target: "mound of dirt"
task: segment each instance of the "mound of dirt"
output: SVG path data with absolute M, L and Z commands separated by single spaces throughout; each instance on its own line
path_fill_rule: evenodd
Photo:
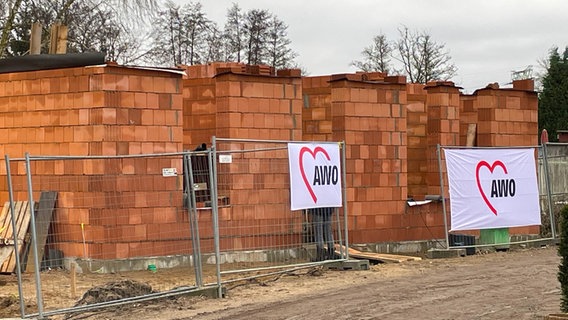
M 19 317 L 21 312 L 20 309 L 19 299 L 18 296 L 11 295 L 9 296 L 0 296 L 0 318 L 9 317 Z M 30 309 L 35 307 L 35 303 L 29 301 L 25 301 L 25 307 L 28 312 L 30 312 Z
M 148 284 L 132 280 L 121 280 L 123 281 L 110 282 L 100 286 L 94 287 L 85 292 L 80 300 L 74 305 L 76 306 L 87 305 L 111 301 L 145 295 L 151 293 L 155 293 L 150 285 Z

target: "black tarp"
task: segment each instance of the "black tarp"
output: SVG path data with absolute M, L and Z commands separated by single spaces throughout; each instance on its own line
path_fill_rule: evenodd
M 67 54 L 52 54 L 30 55 L 13 57 L 4 59 L 0 59 L 0 73 L 6 73 L 32 71 L 54 69 L 78 67 L 93 65 L 100 65 L 105 63 L 105 54 L 101 53 L 71 53 Z

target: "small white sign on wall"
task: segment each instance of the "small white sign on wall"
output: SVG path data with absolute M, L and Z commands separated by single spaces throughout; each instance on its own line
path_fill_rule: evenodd
M 219 155 L 219 163 L 232 163 L 232 155 L 228 154 L 223 154 Z
M 170 177 L 177 176 L 177 169 L 175 168 L 163 168 L 162 171 L 162 176 L 165 177 Z

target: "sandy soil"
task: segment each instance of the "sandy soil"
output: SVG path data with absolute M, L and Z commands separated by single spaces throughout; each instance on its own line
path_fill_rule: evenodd
M 463 257 L 453 259 L 427 260 L 397 264 L 386 264 L 374 265 L 369 271 L 334 271 L 317 269 L 307 269 L 288 274 L 228 285 L 228 297 L 224 299 L 210 299 L 191 297 L 178 297 L 150 303 L 135 304 L 93 313 L 76 314 L 69 319 L 206 319 L 406 319 L 540 319 L 549 314 L 559 312 L 560 298 L 559 284 L 556 277 L 559 261 L 556 246 L 546 248 L 518 250 Z M 164 270 L 156 273 L 141 272 L 129 274 L 108 275 L 109 279 L 130 279 L 158 286 L 166 286 L 169 280 L 173 286 L 175 273 Z M 62 286 L 48 286 L 44 291 L 53 308 L 56 303 L 69 303 L 73 300 L 68 297 L 69 287 Z M 15 276 L 0 276 L 0 296 L 8 297 L 14 290 Z M 15 305 L 3 308 L 0 300 L 0 316 L 18 315 L 19 306 Z M 64 284 L 68 282 L 67 273 L 60 271 L 41 276 L 44 280 L 50 276 Z M 81 288 L 88 287 L 88 275 L 81 275 Z M 25 285 L 33 285 L 28 278 Z M 34 304 L 30 300 L 29 304 L 32 309 Z M 5 314 L 10 308 L 12 313 Z

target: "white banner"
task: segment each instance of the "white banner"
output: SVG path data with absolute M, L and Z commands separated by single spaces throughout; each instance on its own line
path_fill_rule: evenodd
M 337 143 L 321 144 L 310 144 L 289 143 L 288 148 L 290 175 L 291 209 L 296 210 L 323 207 L 342 207 L 341 171 L 339 147 Z
M 476 149 L 458 150 L 444 149 L 446 160 L 449 184 L 451 215 L 451 231 L 537 225 L 541 224 L 538 186 L 537 181 L 534 149 Z

